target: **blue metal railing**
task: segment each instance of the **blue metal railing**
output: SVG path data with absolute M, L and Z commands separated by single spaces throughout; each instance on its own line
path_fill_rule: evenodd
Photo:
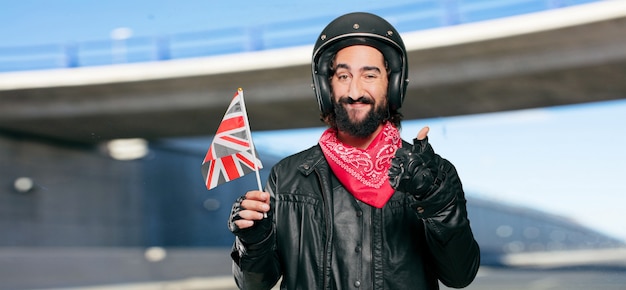
M 303 19 L 298 21 L 268 23 L 257 27 L 235 27 L 223 29 L 155 36 L 133 37 L 123 40 L 113 40 L 109 39 L 71 43 L 62 43 L 17 47 L 0 47 L 0 72 L 108 65 L 119 63 L 130 63 L 189 58 L 278 48 L 312 44 L 323 27 L 336 16 Z M 414 31 L 438 27 L 456 25 L 529 13 L 594 2 L 603 0 L 419 0 L 414 3 L 370 11 L 387 19 L 401 32 Z

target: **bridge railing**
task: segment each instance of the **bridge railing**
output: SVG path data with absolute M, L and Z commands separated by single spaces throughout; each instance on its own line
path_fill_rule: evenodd
M 262 50 L 312 44 L 323 27 L 336 16 L 328 16 L 285 22 L 272 22 L 254 27 L 239 27 L 164 35 L 131 37 L 126 39 L 105 39 L 94 41 L 59 43 L 14 47 L 0 47 L 0 72 L 80 67 L 169 60 Z M 597 2 L 602 0 L 419 0 L 410 4 L 392 6 L 371 12 L 378 14 L 389 20 L 401 32 L 415 31 L 432 28 L 455 25 L 530 13 L 593 2 Z

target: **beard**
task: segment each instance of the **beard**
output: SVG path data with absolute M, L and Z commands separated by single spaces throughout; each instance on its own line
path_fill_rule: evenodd
M 381 124 L 386 120 L 388 113 L 388 106 L 387 102 L 378 107 L 372 98 L 361 97 L 356 100 L 346 97 L 342 97 L 337 101 L 333 101 L 336 125 L 338 130 L 345 132 L 352 136 L 360 138 L 364 138 L 369 136 L 375 132 L 379 126 Z M 348 104 L 355 103 L 357 102 L 369 104 L 373 107 L 362 120 L 352 120 L 348 112 L 343 104 Z

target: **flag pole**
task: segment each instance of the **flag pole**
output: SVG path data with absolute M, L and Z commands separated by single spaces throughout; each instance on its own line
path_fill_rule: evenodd
M 243 114 L 245 117 L 244 119 L 246 131 L 247 134 L 250 138 L 250 146 L 252 153 L 254 164 L 254 171 L 255 171 L 258 188 L 259 191 L 263 191 L 262 187 L 259 170 L 259 167 L 257 163 L 257 159 L 256 152 L 249 125 L 248 117 L 245 105 L 243 90 L 242 88 L 238 88 L 238 93 L 240 94 L 241 98 L 241 107 Z

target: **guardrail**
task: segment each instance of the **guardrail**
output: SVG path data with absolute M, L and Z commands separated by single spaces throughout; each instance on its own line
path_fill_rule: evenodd
M 323 27 L 336 16 L 329 16 L 285 22 L 274 22 L 254 27 L 240 27 L 165 35 L 148 36 L 67 43 L 59 43 L 17 47 L 0 47 L 0 72 L 69 68 L 127 63 L 157 61 L 198 57 L 232 53 L 237 53 L 312 44 Z M 400 5 L 371 11 L 386 18 L 401 32 L 415 31 L 432 28 L 455 25 L 542 11 L 593 2 L 598 2 L 603 0 L 420 0 L 410 4 Z

